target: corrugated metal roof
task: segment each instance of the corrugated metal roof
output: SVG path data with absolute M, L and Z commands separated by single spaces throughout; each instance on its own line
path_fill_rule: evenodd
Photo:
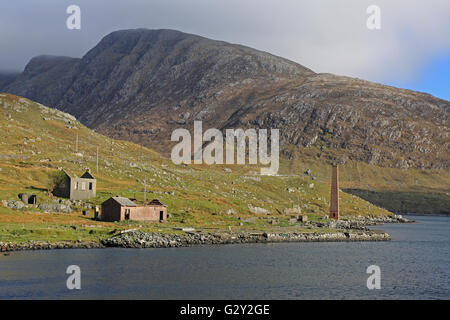
M 127 198 L 123 197 L 112 197 L 112 199 L 113 199 L 121 205 L 123 206 L 136 207 L 136 204 L 134 202 Z
M 168 206 L 163 203 L 158 199 L 153 199 L 152 201 L 147 204 L 150 205 L 163 206 L 167 206 L 166 207 Z

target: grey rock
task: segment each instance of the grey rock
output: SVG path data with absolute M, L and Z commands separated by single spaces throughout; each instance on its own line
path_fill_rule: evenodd
M 253 207 L 252 205 L 248 204 L 249 211 L 254 214 L 270 214 L 270 212 L 266 209 L 259 207 Z
M 5 206 L 11 209 L 19 210 L 25 207 L 25 204 L 21 201 L 11 200 L 9 200 L 3 203 L 7 205 Z
M 61 203 L 52 203 L 48 204 L 39 204 L 38 207 L 41 210 L 45 212 L 52 213 L 69 213 L 73 211 L 72 207 L 69 205 L 68 205 Z
M 126 138 L 170 155 L 169 143 L 163 143 L 179 125 L 176 121 L 206 120 L 209 127 L 220 128 L 225 123 L 244 128 L 282 128 L 280 146 L 294 145 L 300 155 L 304 148 L 315 145 L 323 146 L 323 158 L 342 164 L 349 160 L 362 161 L 375 165 L 401 168 L 438 169 L 450 169 L 447 143 L 450 132 L 449 120 L 450 102 L 422 93 L 392 87 L 352 78 L 314 72 L 300 64 L 263 52 L 243 46 L 213 40 L 172 30 L 153 30 L 138 29 L 117 31 L 106 36 L 82 58 L 41 56 L 31 59 L 22 74 L 0 81 L 2 91 L 20 95 L 75 115 L 85 125 L 107 135 Z M 290 158 L 295 157 L 296 152 L 281 150 Z M 158 129 L 152 128 L 153 121 L 159 121 Z M 44 115 L 51 120 L 56 115 Z M 70 118 L 62 117 L 63 121 L 70 122 Z

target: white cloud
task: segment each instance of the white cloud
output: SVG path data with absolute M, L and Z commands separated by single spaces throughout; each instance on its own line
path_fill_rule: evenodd
M 288 58 L 319 72 L 327 72 L 358 77 L 375 81 L 402 81 L 416 77 L 425 65 L 436 56 L 450 51 L 450 0 L 347 0 L 343 1 L 329 0 L 215 0 L 160 0 L 98 1 L 78 0 L 77 4 L 82 8 L 82 31 L 70 31 L 65 28 L 66 8 L 72 2 L 57 0 L 46 0 L 30 3 L 19 0 L 0 5 L 0 40 L 2 47 L 0 54 L 0 69 L 22 68 L 33 55 L 46 53 L 74 56 L 81 56 L 105 35 L 112 31 L 125 28 L 171 28 L 231 42 L 244 44 Z M 371 3 L 381 7 L 381 30 L 368 30 L 366 26 L 366 9 Z

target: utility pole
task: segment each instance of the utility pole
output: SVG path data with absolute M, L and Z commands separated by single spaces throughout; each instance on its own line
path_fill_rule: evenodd
M 146 201 L 146 180 L 144 180 L 144 204 Z
M 96 172 L 98 175 L 98 170 L 99 156 L 99 148 L 97 145 L 97 149 L 96 164 Z

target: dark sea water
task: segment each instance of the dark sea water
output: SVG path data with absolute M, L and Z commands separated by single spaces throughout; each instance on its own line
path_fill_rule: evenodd
M 433 217 L 415 216 L 416 223 L 377 226 L 392 235 L 392 242 L 327 243 L 295 243 L 210 246 L 169 249 L 94 249 L 16 252 L 8 256 L 0 255 L 0 299 L 194 299 L 426 299 L 450 299 L 450 217 Z M 66 268 L 70 265 L 78 265 L 81 269 L 81 290 L 68 290 L 66 286 Z M 369 290 L 365 284 L 369 275 L 365 272 L 369 265 L 378 265 L 381 270 L 381 290 Z

